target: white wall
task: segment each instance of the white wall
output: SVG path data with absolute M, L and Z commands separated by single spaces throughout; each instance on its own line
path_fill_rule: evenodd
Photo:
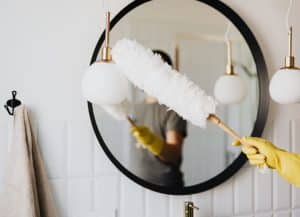
M 114 169 L 97 146 L 88 119 L 87 109 L 80 92 L 80 79 L 84 70 L 87 66 L 94 46 L 103 26 L 101 4 L 100 0 L 83 1 L 57 0 L 40 1 L 36 0 L 1 0 L 0 5 L 0 102 L 4 103 L 9 96 L 12 89 L 18 89 L 20 98 L 29 106 L 36 123 L 40 143 L 48 169 L 62 217 L 87 217 L 91 216 L 110 217 L 115 215 L 115 210 L 118 210 L 117 214 L 122 217 L 182 217 L 183 200 L 192 199 L 201 207 L 196 216 L 247 216 L 271 217 L 273 212 L 275 217 L 300 216 L 300 191 L 290 186 L 275 174 L 262 175 L 247 167 L 241 170 L 234 178 L 222 185 L 208 192 L 184 197 L 167 196 L 151 192 L 136 185 Z M 262 48 L 271 74 L 281 65 L 286 49 L 286 35 L 284 31 L 284 18 L 288 0 L 225 0 L 227 4 L 237 11 L 254 32 Z M 300 105 L 280 106 L 272 104 L 267 127 L 264 135 L 280 146 L 300 152 Z M 0 180 L 2 180 L 7 147 L 7 123 L 10 118 L 2 108 L 0 114 Z M 295 11 L 300 8 L 300 3 L 295 1 L 294 25 L 296 35 L 300 35 L 300 14 Z M 114 14 L 128 3 L 128 0 L 110 0 Z M 300 59 L 300 46 L 295 36 L 296 54 Z

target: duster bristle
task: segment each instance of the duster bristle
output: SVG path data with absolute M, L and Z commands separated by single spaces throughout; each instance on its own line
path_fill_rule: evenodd
M 112 55 L 115 62 L 121 70 L 132 83 L 143 90 L 150 95 L 156 97 L 160 103 L 165 105 L 175 111 L 185 119 L 198 126 L 202 127 L 206 126 L 207 117 L 211 114 L 214 114 L 216 109 L 216 101 L 211 97 L 206 95 L 204 91 L 201 89 L 184 75 L 171 68 L 167 63 L 164 63 L 160 56 L 154 54 L 150 49 L 146 49 L 141 45 L 135 41 L 127 40 L 129 39 L 123 39 L 118 41 L 112 50 Z

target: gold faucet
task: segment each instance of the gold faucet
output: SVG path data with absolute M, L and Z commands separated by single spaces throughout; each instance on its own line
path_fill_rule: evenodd
M 194 207 L 194 203 L 190 201 L 188 201 L 184 203 L 185 207 L 185 217 L 194 217 L 194 209 L 200 210 L 199 209 L 199 208 L 195 206 Z

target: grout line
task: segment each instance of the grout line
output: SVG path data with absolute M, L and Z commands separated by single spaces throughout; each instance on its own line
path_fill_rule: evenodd
M 214 205 L 215 191 L 215 189 L 212 189 L 211 198 L 211 212 L 212 216 L 215 216 Z
M 294 130 L 295 128 L 294 123 L 296 123 L 292 120 L 290 120 L 289 123 L 289 137 L 290 151 L 294 152 L 295 150 L 294 138 L 295 134 Z M 291 209 L 294 205 L 294 193 L 292 185 L 290 185 L 289 188 L 290 198 L 290 202 L 289 206 Z
M 251 199 L 252 204 L 251 208 L 252 212 L 253 215 L 255 212 L 255 175 L 254 168 L 250 168 L 251 170 L 251 182 L 252 182 L 251 184 L 252 188 L 251 193 L 252 201 Z
M 65 136 L 66 134 L 65 141 L 66 143 L 65 148 L 65 152 L 66 160 L 64 166 L 66 170 L 66 201 L 65 201 L 67 205 L 66 210 L 66 215 L 69 216 L 70 216 L 69 197 L 69 181 L 68 170 L 69 156 L 69 152 L 68 154 L 69 148 L 69 121 L 66 121 L 65 126 Z
M 138 186 L 142 189 L 143 199 L 143 206 L 144 214 L 143 212 L 144 217 L 147 217 L 147 208 L 146 204 L 147 200 L 146 189 L 140 186 Z
M 120 217 L 121 213 L 121 176 L 122 175 L 118 174 L 117 179 L 117 203 L 116 208 L 117 206 L 117 212 L 115 216 L 116 217 Z
M 270 174 L 270 179 L 271 195 L 271 201 L 270 199 L 271 207 L 271 211 L 272 217 L 274 216 L 274 198 L 273 200 L 274 196 L 274 184 L 273 180 L 274 174 L 272 171 Z M 271 121 L 270 134 L 270 139 L 274 144 L 275 135 L 274 137 L 275 129 L 275 120 L 273 120 Z
M 118 201 L 119 205 L 119 210 L 118 215 L 119 213 L 118 217 L 122 217 L 123 215 L 122 210 L 123 212 L 122 207 L 122 203 L 123 205 L 122 200 L 123 195 L 122 192 L 122 186 L 123 188 L 122 184 L 123 180 L 122 182 L 122 177 L 120 174 L 119 179 L 119 184 L 118 182 L 119 190 L 119 201 L 118 199 L 119 203 Z
M 232 194 L 232 198 L 231 211 L 232 214 L 235 215 L 235 210 L 236 212 L 235 207 L 235 202 L 236 194 L 235 196 L 236 192 L 236 187 L 235 189 L 236 181 L 236 177 L 238 176 L 235 176 L 235 177 L 231 184 L 230 185 Z
M 239 214 L 238 213 L 238 211 L 236 209 L 237 205 L 236 207 L 236 197 L 237 189 L 236 191 L 237 182 L 236 184 L 237 180 L 237 176 L 234 176 L 233 180 L 232 181 L 231 189 L 232 193 L 232 211 L 233 215 Z
M 170 214 L 170 199 L 169 195 L 166 197 L 167 203 L 166 213 L 167 217 L 171 217 Z
M 293 134 L 294 136 L 293 131 L 293 120 L 289 120 L 289 150 L 292 151 L 293 151 L 294 148 L 293 143 L 294 139 L 293 141 Z M 290 183 L 289 188 L 289 195 L 290 199 L 289 208 L 291 209 L 293 206 L 293 195 L 292 186 Z

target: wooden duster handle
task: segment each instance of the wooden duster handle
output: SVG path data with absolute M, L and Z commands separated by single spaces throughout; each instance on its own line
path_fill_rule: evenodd
M 249 144 L 246 144 L 243 140 L 242 142 L 242 138 L 232 129 L 223 122 L 222 121 L 219 117 L 214 114 L 210 114 L 208 118 L 207 119 L 207 120 L 221 128 L 223 130 L 235 139 L 239 141 L 242 145 L 249 146 Z
M 214 114 L 210 114 L 207 120 L 216 125 L 227 133 L 235 139 L 239 141 L 243 146 L 252 146 L 249 144 L 245 143 L 239 135 L 232 129 L 223 122 L 222 121 L 219 117 Z M 267 170 L 266 169 L 268 168 L 267 164 L 265 164 L 261 167 L 256 167 L 258 168 L 260 173 L 265 174 Z
M 134 121 L 128 116 L 126 116 L 126 117 L 128 121 L 132 127 L 136 127 L 136 125 Z

